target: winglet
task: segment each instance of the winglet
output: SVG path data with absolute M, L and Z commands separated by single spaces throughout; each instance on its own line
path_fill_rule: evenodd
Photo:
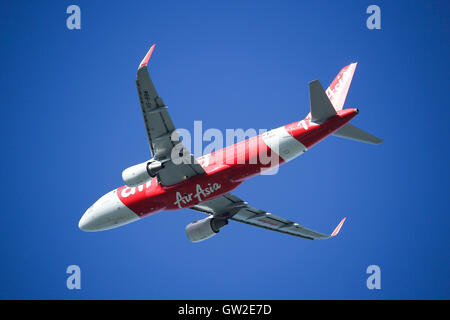
M 346 219 L 346 217 L 344 217 L 337 226 L 332 233 L 331 236 L 332 237 L 336 236 L 339 232 L 342 226 Z
M 149 60 L 154 50 L 155 46 L 155 44 L 153 44 L 149 50 L 146 55 L 143 59 L 139 66 L 139 69 L 143 67 L 147 66 Z

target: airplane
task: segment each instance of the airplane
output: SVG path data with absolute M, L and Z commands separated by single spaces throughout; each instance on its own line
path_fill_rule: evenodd
M 148 71 L 148 63 L 155 48 L 153 44 L 138 67 L 136 84 L 152 156 L 148 161 L 130 167 L 121 172 L 125 185 L 109 192 L 96 201 L 84 214 L 79 222 L 79 228 L 84 231 L 102 231 L 122 226 L 161 211 L 178 210 L 187 208 L 207 214 L 206 218 L 188 224 L 185 229 L 188 239 L 193 242 L 203 241 L 215 235 L 231 220 L 307 239 L 327 239 L 338 234 L 346 218 L 342 219 L 331 234 L 325 234 L 305 227 L 297 223 L 252 206 L 230 192 L 236 188 L 247 179 L 275 168 L 298 157 L 325 138 L 331 135 L 371 144 L 381 144 L 382 140 L 348 123 L 359 113 L 357 108 L 343 108 L 346 98 L 357 64 L 353 63 L 343 68 L 325 91 L 317 79 L 309 83 L 310 113 L 303 119 L 263 133 L 198 158 L 194 157 L 184 146 L 168 113 L 168 108 L 156 91 Z

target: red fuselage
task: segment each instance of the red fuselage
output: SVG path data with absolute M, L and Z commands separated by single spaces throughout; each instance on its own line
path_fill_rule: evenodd
M 195 176 L 178 184 L 166 187 L 159 184 L 156 177 L 144 184 L 137 187 L 123 186 L 117 189 L 117 194 L 121 202 L 138 216 L 143 217 L 164 210 L 174 210 L 193 206 L 229 192 L 241 184 L 244 180 L 273 168 L 286 162 L 286 157 L 279 153 L 283 146 L 277 151 L 271 149 L 262 134 L 196 159 L 203 167 L 206 173 Z M 295 122 L 279 128 L 288 133 L 290 137 L 283 137 L 289 139 L 294 139 L 305 148 L 292 156 L 295 157 L 313 146 L 346 124 L 358 113 L 357 109 L 338 110 L 337 115 L 320 124 L 313 123 L 307 116 L 304 120 Z M 262 161 L 263 156 L 276 160 L 269 163 Z M 290 149 L 288 143 L 285 152 L 297 152 Z

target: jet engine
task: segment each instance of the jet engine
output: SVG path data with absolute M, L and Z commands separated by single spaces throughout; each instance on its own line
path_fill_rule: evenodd
M 186 226 L 186 234 L 190 241 L 195 242 L 199 242 L 207 239 L 217 234 L 222 227 L 228 224 L 228 219 L 219 219 L 212 216 L 208 216 L 207 218 L 197 221 L 192 222 Z
M 142 184 L 146 182 L 157 175 L 158 171 L 162 169 L 164 166 L 163 162 L 158 161 L 153 159 L 140 164 L 135 165 L 126 169 L 122 173 L 122 178 L 125 184 L 130 187 L 134 187 Z

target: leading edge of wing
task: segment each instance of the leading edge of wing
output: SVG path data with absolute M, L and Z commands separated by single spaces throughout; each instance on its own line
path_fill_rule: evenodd
M 156 45 L 157 44 L 153 44 L 141 62 L 138 69 L 140 69 L 147 66 L 151 56 L 153 52 Z

